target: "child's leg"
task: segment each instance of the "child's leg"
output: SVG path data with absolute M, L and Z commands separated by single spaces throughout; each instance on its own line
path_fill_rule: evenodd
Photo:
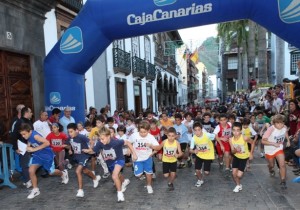
M 169 181 L 169 183 L 173 183 L 176 177 L 176 172 L 170 172 Z
M 94 180 L 96 180 L 96 177 L 94 173 L 90 170 L 85 167 L 84 167 L 82 171 L 83 171 L 84 175 L 85 174 Z
M 240 185 L 240 180 L 238 174 L 239 170 L 238 172 L 238 168 L 233 168 L 232 171 L 233 179 L 236 184 L 236 185 Z
M 286 169 L 285 162 L 285 158 L 284 154 L 279 154 L 276 156 L 276 160 L 278 161 L 280 172 L 280 176 L 282 181 L 285 181 L 286 177 Z
M 107 165 L 104 160 L 101 154 L 100 155 L 99 153 L 98 158 L 100 161 L 100 163 L 104 171 L 104 174 L 108 174 L 109 172 Z
M 83 189 L 82 174 L 83 166 L 82 165 L 78 165 L 76 169 L 77 181 L 78 179 L 78 185 L 79 189 Z
M 116 188 L 119 193 L 121 191 L 121 187 L 122 183 L 124 180 L 124 179 L 123 175 L 120 175 L 120 172 L 122 168 L 122 166 L 121 166 L 117 164 L 114 167 L 114 169 L 112 173 L 112 178 L 114 182 Z
M 32 182 L 33 188 L 37 188 L 37 178 L 36 173 L 37 169 L 41 166 L 40 165 L 36 165 L 32 164 L 34 165 L 30 165 L 29 170 L 29 175 Z
M 91 171 L 94 171 L 95 173 L 96 163 L 96 158 L 97 157 L 93 156 L 91 158 Z
M 229 152 L 227 151 L 225 151 L 224 156 L 225 165 L 226 169 L 229 169 L 230 167 L 231 160 L 231 156 Z
M 63 150 L 59 152 L 58 155 L 59 169 L 61 171 L 63 171 L 65 168 L 65 164 L 64 166 L 65 160 L 65 150 Z

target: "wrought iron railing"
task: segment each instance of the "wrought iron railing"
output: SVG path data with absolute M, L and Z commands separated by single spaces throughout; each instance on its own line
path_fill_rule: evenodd
M 152 81 L 155 80 L 156 76 L 156 72 L 155 65 L 154 65 L 149 62 L 147 62 L 146 65 L 147 72 L 146 77 L 147 79 Z
M 79 12 L 83 6 L 83 1 L 81 0 L 61 0 L 61 4 L 62 4 L 67 7 L 76 11 L 77 12 Z
M 118 48 L 113 48 L 113 65 L 115 74 L 120 72 L 126 74 L 124 75 L 129 75 L 131 72 L 131 66 L 130 53 L 124 51 Z
M 146 69 L 146 62 L 142 59 L 136 56 L 133 56 L 132 59 L 132 72 L 134 77 L 144 78 L 145 77 L 147 72 Z

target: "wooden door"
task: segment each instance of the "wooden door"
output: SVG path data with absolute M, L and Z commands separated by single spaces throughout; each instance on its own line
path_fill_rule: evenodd
M 31 75 L 30 60 L 29 56 L 5 51 L 0 51 L 0 105 L 0 123 L 3 122 L 5 130 L 1 137 L 4 142 L 8 139 L 8 132 L 10 128 L 11 122 L 14 116 L 16 116 L 16 106 L 19 104 L 23 104 L 30 107 L 33 111 L 33 102 L 31 82 Z
M 123 108 L 125 110 L 127 110 L 127 107 L 125 103 L 126 102 L 125 93 L 125 83 L 123 82 L 117 82 L 117 109 L 119 110 Z

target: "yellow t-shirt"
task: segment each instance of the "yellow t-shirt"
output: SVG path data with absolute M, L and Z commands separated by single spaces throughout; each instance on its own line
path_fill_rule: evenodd
M 169 117 L 167 121 L 161 120 L 160 121 L 160 125 L 166 127 L 166 128 L 173 127 L 174 126 L 173 122 Z
M 92 128 L 91 132 L 89 134 L 89 139 L 90 139 L 94 138 L 92 137 L 96 135 L 94 134 L 99 131 L 99 128 L 97 127 L 93 127 L 95 128 Z
M 168 139 L 166 140 L 165 140 L 163 148 L 163 155 L 162 160 L 163 162 L 172 163 L 177 162 L 177 158 L 175 156 L 176 152 L 177 154 L 177 149 L 178 143 L 175 139 L 174 142 L 170 143 Z
M 247 137 L 251 138 L 251 134 L 252 136 L 251 131 L 249 126 L 248 128 L 244 129 L 243 127 L 242 131 L 243 135 Z
M 204 132 L 203 135 L 200 137 L 199 137 L 195 135 L 193 137 L 194 145 L 199 152 L 195 155 L 202 159 L 207 160 L 212 160 L 215 158 L 214 147 L 213 143 L 212 142 Z
M 232 137 L 232 143 L 234 148 L 239 150 L 239 152 L 237 152 L 233 155 L 240 159 L 245 159 L 249 158 L 250 154 L 248 148 L 247 142 L 244 139 L 242 135 L 241 135 L 239 139 L 237 140 L 234 139 L 234 137 Z

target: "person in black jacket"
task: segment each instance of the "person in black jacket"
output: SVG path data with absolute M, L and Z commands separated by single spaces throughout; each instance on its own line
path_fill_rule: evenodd
M 22 137 L 19 131 L 22 124 L 22 123 L 26 123 L 30 125 L 33 130 L 33 125 L 31 121 L 32 115 L 32 111 L 28 106 L 27 108 L 26 106 L 22 108 L 21 113 L 21 118 L 17 120 L 14 126 L 13 130 L 11 134 L 11 140 L 13 147 L 13 148 L 19 155 L 20 161 L 20 165 L 22 169 L 21 173 L 23 177 L 24 181 L 24 185 L 29 189 L 32 185 L 29 175 L 29 165 L 30 157 L 31 159 L 30 153 L 26 152 L 24 155 L 20 154 L 21 151 L 19 150 L 18 145 L 18 140 L 19 140 L 24 143 L 27 144 L 27 140 Z

